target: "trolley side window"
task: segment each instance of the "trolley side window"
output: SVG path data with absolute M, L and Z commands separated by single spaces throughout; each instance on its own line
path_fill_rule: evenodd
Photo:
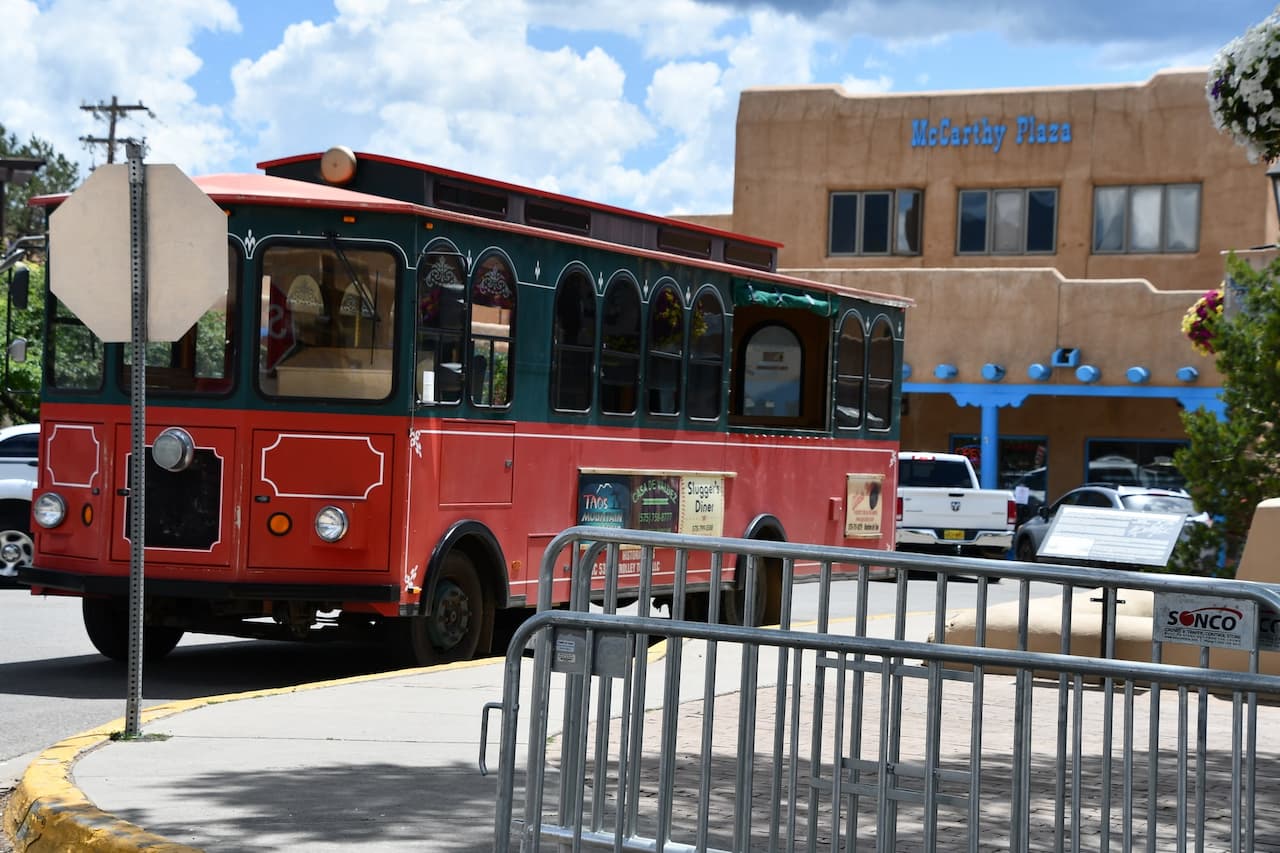
M 894 425 L 893 408 L 894 376 L 894 341 L 891 324 L 887 317 L 881 316 L 873 323 L 868 351 L 867 426 L 874 431 L 889 431 Z
M 235 340 L 237 296 L 239 289 L 241 262 L 237 248 L 228 245 L 228 289 L 181 338 L 172 342 L 148 342 L 145 347 L 146 367 L 146 385 L 149 391 L 222 395 L 230 392 L 234 384 L 234 355 L 237 349 Z M 132 361 L 132 344 L 126 344 L 119 382 L 124 389 L 129 386 Z
M 647 409 L 650 414 L 673 415 L 680 413 L 683 355 L 685 332 L 685 308 L 679 292 L 671 283 L 660 286 L 650 301 L 650 320 L 646 380 Z
M 265 251 L 262 262 L 261 321 L 258 369 L 259 388 L 269 396 L 377 400 L 388 398 L 392 389 L 396 263 L 390 252 L 348 248 L 336 240 L 325 246 L 273 246 Z
M 706 288 L 695 300 L 690 331 L 687 400 L 688 416 L 693 419 L 718 420 L 723 410 L 723 403 L 725 327 L 723 306 L 714 289 Z
M 637 284 L 627 276 L 618 276 L 609 285 L 604 296 L 601 360 L 599 395 L 601 412 L 611 415 L 634 415 L 637 411 L 641 341 L 641 306 Z
M 104 344 L 74 313 L 53 295 L 54 306 L 50 316 L 46 357 L 49 361 L 48 381 L 51 387 L 66 390 L 97 390 L 102 387 L 104 372 Z
M 465 310 L 465 260 L 450 243 L 440 241 L 429 246 L 418 266 L 417 351 L 416 371 L 417 399 L 422 404 L 456 404 L 461 401 L 462 383 L 462 362 Z
M 864 395 L 866 372 L 866 340 L 862 318 L 854 311 L 846 314 L 842 322 L 837 354 L 835 422 L 837 427 L 843 429 L 855 429 L 863 426 L 865 405 Z
M 552 406 L 559 411 L 586 412 L 591 408 L 595 369 L 596 312 L 596 294 L 590 277 L 580 270 L 574 270 L 563 276 L 557 288 L 552 339 Z
M 509 369 L 513 352 L 513 336 L 517 289 L 515 275 L 510 265 L 503 256 L 493 253 L 479 262 L 473 275 L 471 294 L 471 354 L 469 364 L 465 366 L 468 376 L 469 398 L 472 405 L 488 407 L 506 407 L 512 402 L 513 372 Z

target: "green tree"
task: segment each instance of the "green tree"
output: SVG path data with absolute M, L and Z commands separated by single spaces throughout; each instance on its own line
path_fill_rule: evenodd
M 9 305 L 8 286 L 13 270 L 0 274 L 0 308 L 3 312 L 7 329 L 6 343 L 21 338 L 28 342 L 25 362 L 17 362 L 7 356 L 1 368 L 4 380 L 0 385 L 0 416 L 15 423 L 38 420 L 41 358 L 41 329 L 45 273 L 39 252 L 30 252 L 24 261 L 30 272 L 29 307 L 23 311 Z M 9 183 L 5 186 L 4 234 L 0 244 L 9 245 L 17 238 L 43 234 L 46 228 L 44 209 L 29 207 L 28 200 L 34 196 L 71 191 L 80 181 L 78 165 L 54 149 L 50 143 L 33 135 L 25 144 L 0 124 L 0 158 L 42 158 L 46 163 L 24 184 Z
M 1228 286 L 1238 295 L 1239 308 L 1223 315 L 1213 326 L 1211 345 L 1223 381 L 1221 397 L 1226 409 L 1223 419 L 1204 409 L 1184 412 L 1182 418 L 1190 442 L 1175 455 L 1176 466 L 1187 477 L 1187 488 L 1198 507 L 1215 518 L 1212 527 L 1199 530 L 1175 552 L 1173 569 L 1189 573 L 1234 576 L 1258 501 L 1280 496 L 1280 438 L 1276 422 L 1280 415 L 1280 285 L 1280 258 L 1259 271 L 1233 255 L 1227 260 Z M 1218 554 L 1221 566 L 1200 556 L 1208 549 Z
M 51 144 L 33 135 L 26 143 L 20 143 L 17 137 L 0 125 L 0 157 L 27 158 L 43 158 L 46 164 L 24 185 L 8 184 L 5 189 L 4 236 L 8 241 L 22 236 L 44 233 L 44 210 L 28 207 L 28 200 L 34 196 L 71 191 L 80 181 L 78 165 L 53 149 Z

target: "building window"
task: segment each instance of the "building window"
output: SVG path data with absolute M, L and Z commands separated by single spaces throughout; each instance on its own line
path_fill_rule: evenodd
M 890 191 L 836 192 L 830 194 L 829 235 L 829 255 L 916 255 L 920 253 L 922 195 L 920 190 L 899 189 Z
M 1093 252 L 1098 253 L 1137 253 L 1198 252 L 1201 188 L 1199 184 L 1170 184 L 1164 185 L 1113 186 L 1096 187 L 1094 197 Z
M 1086 442 L 1086 482 L 1119 485 L 1131 485 L 1152 488 L 1181 489 L 1185 484 L 1185 478 L 1174 465 L 1173 456 L 1178 449 L 1187 446 L 1188 442 L 1179 440 L 1139 440 L 1119 439 L 1109 440 L 1091 439 Z
M 959 193 L 957 254 L 1019 254 L 1052 253 L 1056 251 L 1056 226 L 1057 190 L 1050 188 L 1028 189 L 964 190 Z

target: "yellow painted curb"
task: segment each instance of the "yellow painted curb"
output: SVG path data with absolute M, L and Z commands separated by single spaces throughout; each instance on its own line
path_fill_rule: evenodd
M 107 743 L 125 728 L 123 717 L 96 728 L 65 739 L 43 751 L 27 768 L 3 815 L 3 830 L 12 840 L 17 853 L 73 853 L 90 849 L 98 853 L 202 853 L 201 849 L 176 843 L 98 809 L 71 781 L 71 770 L 78 758 Z M 502 661 L 501 657 L 378 673 L 304 684 L 178 701 L 145 709 L 139 715 L 143 725 L 183 712 L 214 704 L 430 672 L 470 668 Z

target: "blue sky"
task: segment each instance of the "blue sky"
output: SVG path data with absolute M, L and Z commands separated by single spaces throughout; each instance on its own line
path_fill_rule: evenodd
M 731 209 L 734 122 L 738 92 L 751 86 L 834 85 L 854 94 L 1144 81 L 1161 68 L 1206 66 L 1217 49 L 1274 11 L 1271 2 L 1178 0 L 1121 2 L 1097 0 L 649 0 L 334 0 L 0 0 L 6 47 L 0 54 L 0 124 L 21 139 L 38 135 L 87 168 L 105 161 L 105 151 L 85 149 L 78 138 L 107 133 L 80 105 L 118 96 L 122 102 L 147 104 L 155 118 L 133 113 L 120 132 L 146 136 L 150 162 L 173 162 L 192 174 L 252 170 L 258 161 L 345 145 L 657 213 L 719 213 Z

